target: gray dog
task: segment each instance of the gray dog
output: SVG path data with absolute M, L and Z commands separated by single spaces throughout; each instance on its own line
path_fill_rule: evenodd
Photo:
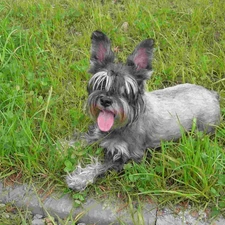
M 95 178 L 113 169 L 117 171 L 121 170 L 126 162 L 131 159 L 137 161 L 142 159 L 145 149 L 159 147 L 162 140 L 175 140 L 181 137 L 181 128 L 188 132 L 191 128 L 195 119 L 197 129 L 211 134 L 220 120 L 220 113 L 219 98 L 216 92 L 208 90 L 201 86 L 190 84 L 181 84 L 176 86 L 150 92 L 145 92 L 145 81 L 149 79 L 152 73 L 152 62 L 154 41 L 151 39 L 147 39 L 141 42 L 127 59 L 126 64 L 114 63 L 114 53 L 112 52 L 109 38 L 103 32 L 97 31 L 92 33 L 91 62 L 89 72 L 93 75 L 88 84 L 88 94 L 87 107 L 90 115 L 96 123 L 89 130 L 85 137 L 86 141 L 90 144 L 98 141 L 105 151 L 105 158 L 103 163 L 99 163 L 97 159 L 93 159 L 92 163 L 83 168 L 79 165 L 75 171 L 68 175 L 66 180 L 69 188 L 80 191 L 85 189 L 88 184 L 94 182 Z

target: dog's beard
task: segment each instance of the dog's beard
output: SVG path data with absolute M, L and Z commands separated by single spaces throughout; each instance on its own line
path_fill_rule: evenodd
M 117 129 L 129 125 L 134 119 L 135 114 L 133 110 L 129 105 L 125 99 L 121 98 L 114 98 L 112 99 L 113 103 L 108 107 L 105 107 L 101 106 L 100 101 L 101 91 L 95 91 L 90 94 L 88 98 L 88 102 L 89 112 L 92 117 L 97 123 L 100 130 L 104 132 L 107 132 L 113 129 Z

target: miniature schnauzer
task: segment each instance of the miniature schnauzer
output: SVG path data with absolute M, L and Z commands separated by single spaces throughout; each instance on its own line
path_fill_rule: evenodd
M 186 83 L 163 89 L 150 92 L 145 92 L 145 81 L 151 77 L 152 73 L 152 65 L 153 49 L 154 43 L 153 39 L 147 39 L 141 42 L 127 58 L 126 64 L 113 62 L 115 57 L 112 50 L 109 38 L 103 33 L 99 31 L 94 31 L 91 37 L 92 46 L 91 47 L 90 72 L 92 76 L 89 81 L 87 89 L 89 94 L 87 102 L 87 108 L 90 115 L 96 123 L 90 128 L 85 137 L 86 141 L 90 144 L 98 141 L 105 152 L 104 162 L 100 163 L 97 159 L 93 159 L 91 164 L 83 168 L 79 164 L 76 170 L 67 176 L 66 181 L 69 188 L 80 191 L 85 189 L 89 183 L 93 183 L 97 177 L 105 173 L 109 170 L 113 170 L 120 171 L 128 160 L 140 161 L 144 154 L 145 149 L 159 147 L 162 140 L 175 140 L 181 137 L 181 128 L 188 132 L 192 128 L 194 119 L 196 122 L 197 130 L 212 133 L 220 120 L 220 113 L 219 98 L 216 92 L 208 90 L 201 86 Z

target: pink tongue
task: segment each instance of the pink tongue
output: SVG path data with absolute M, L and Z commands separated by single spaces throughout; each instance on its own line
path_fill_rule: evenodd
M 112 112 L 106 111 L 101 111 L 99 114 L 98 118 L 97 119 L 98 126 L 101 131 L 106 132 L 110 130 L 114 123 L 114 114 Z

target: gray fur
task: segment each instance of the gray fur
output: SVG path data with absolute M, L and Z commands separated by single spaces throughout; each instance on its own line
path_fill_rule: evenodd
M 131 159 L 137 161 L 141 160 L 146 149 L 160 147 L 161 140 L 176 140 L 181 137 L 182 131 L 191 131 L 195 119 L 198 130 L 208 133 L 213 133 L 220 120 L 220 113 L 219 98 L 217 93 L 200 86 L 192 84 L 182 84 L 167 88 L 150 92 L 146 92 L 144 88 L 145 80 L 149 78 L 152 72 L 152 66 L 153 40 L 149 39 L 142 41 L 128 58 L 126 64 L 118 64 L 114 63 L 114 55 L 111 50 L 109 38 L 98 30 L 92 34 L 92 42 L 91 67 L 90 71 L 93 75 L 90 80 L 88 86 L 89 97 L 87 103 L 87 108 L 92 118 L 96 121 L 101 111 L 106 111 L 114 114 L 114 121 L 113 125 L 107 133 L 100 130 L 97 123 L 91 126 L 85 137 L 86 141 L 90 144 L 94 142 L 99 142 L 99 145 L 104 148 L 105 154 L 105 159 L 102 164 L 96 161 L 84 168 L 78 167 L 72 174 L 67 175 L 67 184 L 71 188 L 79 191 L 85 189 L 89 183 L 93 183 L 98 176 L 103 174 L 112 169 L 120 171 L 125 163 Z

